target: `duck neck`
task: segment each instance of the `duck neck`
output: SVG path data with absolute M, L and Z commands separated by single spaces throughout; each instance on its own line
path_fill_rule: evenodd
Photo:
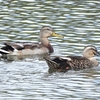
M 98 66 L 99 63 L 98 62 L 95 58 L 89 58 L 89 59 L 93 64 L 93 66 Z
M 48 42 L 48 38 L 40 38 L 41 45 L 47 48 L 48 48 L 49 52 L 49 53 L 53 53 L 54 51 L 49 41 Z

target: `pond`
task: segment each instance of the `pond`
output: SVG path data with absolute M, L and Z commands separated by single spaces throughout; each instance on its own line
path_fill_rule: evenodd
M 0 47 L 2 47 L 4 42 L 31 42 L 35 41 L 35 42 L 39 41 L 39 32 L 42 26 L 51 26 L 55 31 L 55 32 L 64 36 L 64 39 L 54 38 L 56 37 L 49 38 L 50 42 L 54 49 L 54 53 L 51 54 L 51 56 L 74 55 L 82 55 L 83 47 L 89 45 L 95 45 L 100 52 L 100 1 L 98 0 L 42 0 L 18 0 L 20 1 L 14 0 L 0 0 Z M 0 100 L 22 100 L 26 99 L 31 100 L 68 100 L 99 100 L 100 96 L 100 64 L 98 67 L 79 71 L 69 71 L 64 73 L 60 72 L 49 73 L 47 64 L 41 56 L 33 56 L 29 57 L 25 57 L 24 59 L 18 59 L 16 56 L 14 60 L 0 58 Z M 96 58 L 100 61 L 99 57 Z

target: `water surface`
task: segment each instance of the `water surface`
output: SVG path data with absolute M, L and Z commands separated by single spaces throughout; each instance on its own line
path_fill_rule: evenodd
M 100 51 L 100 15 L 100 1 L 98 0 L 63 0 L 57 1 L 59 0 L 50 1 L 52 0 L 18 0 L 20 1 L 14 0 L 0 0 L 0 47 L 4 46 L 3 45 L 3 42 L 19 42 L 17 41 L 25 42 L 29 42 L 38 41 L 39 30 L 40 30 L 42 26 L 48 25 L 54 28 L 54 29 L 56 33 L 64 35 L 64 39 L 53 38 L 49 38 L 50 41 L 55 51 L 52 55 L 81 55 L 84 46 L 89 45 L 91 44 L 96 46 L 99 51 Z M 99 100 L 100 96 L 100 66 L 91 69 L 79 71 L 69 71 L 65 73 L 56 72 L 52 73 L 48 73 L 48 67 L 46 63 L 42 58 L 43 57 L 38 57 L 34 56 L 36 57 L 27 57 L 24 59 L 15 59 L 12 61 L 10 61 L 6 59 L 0 59 L 0 100 L 9 100 L 7 99 L 14 100 L 22 100 L 26 99 L 31 100 L 29 99 L 38 100 L 67 100 Z M 100 60 L 99 56 L 97 59 Z

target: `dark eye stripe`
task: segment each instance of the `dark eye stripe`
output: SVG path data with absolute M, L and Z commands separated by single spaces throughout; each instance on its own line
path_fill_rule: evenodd
M 49 30 L 50 32 L 50 29 L 46 29 Z
M 97 52 L 97 50 L 93 48 L 90 49 L 94 51 Z

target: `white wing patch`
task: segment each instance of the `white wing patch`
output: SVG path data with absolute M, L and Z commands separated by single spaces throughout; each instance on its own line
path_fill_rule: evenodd
M 0 51 L 8 54 L 11 52 L 7 51 L 6 51 L 2 49 L 0 49 Z
M 23 47 L 25 46 L 21 43 L 17 43 L 17 45 L 21 46 L 19 47 Z
M 70 61 L 71 61 L 71 58 L 67 57 L 61 57 L 59 58 L 64 59 Z

